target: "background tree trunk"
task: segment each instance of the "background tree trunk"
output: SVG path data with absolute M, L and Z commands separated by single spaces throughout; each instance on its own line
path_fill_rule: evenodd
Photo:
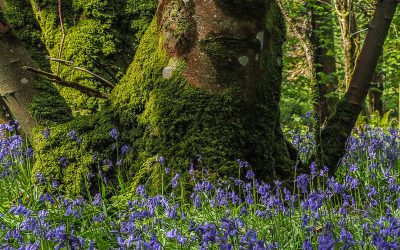
M 376 111 L 380 117 L 384 114 L 383 108 L 382 97 L 384 89 L 384 85 L 382 73 L 378 72 L 380 71 L 375 71 L 375 74 L 374 74 L 372 83 L 371 88 L 368 93 L 369 113 L 372 114 L 376 114 Z
M 357 32 L 357 21 L 354 10 L 354 5 L 353 0 L 335 0 L 339 23 L 340 24 L 342 41 L 344 52 L 345 81 L 345 86 L 347 91 L 350 84 L 353 73 L 355 66 L 356 59 L 359 53 L 360 47 L 359 35 Z
M 314 62 L 316 74 L 316 79 L 318 83 L 318 94 L 320 97 L 320 109 L 319 120 L 321 125 L 324 124 L 329 116 L 334 113 L 335 107 L 337 100 L 336 95 L 334 94 L 338 87 L 338 81 L 336 69 L 335 47 L 334 36 L 334 26 L 332 12 L 332 0 L 323 0 L 320 2 L 312 2 L 311 19 L 312 30 L 311 43 L 314 48 Z
M 366 97 L 371 83 L 376 66 L 377 66 L 388 31 L 397 7 L 398 1 L 392 0 L 378 0 L 376 4 L 376 8 L 360 54 L 357 60 L 355 69 L 348 89 L 343 99 L 338 103 L 335 114 L 328 120 L 328 125 L 322 131 L 323 162 L 330 168 L 330 174 L 335 174 L 338 164 L 345 152 L 345 145 L 347 140 L 351 133 Z

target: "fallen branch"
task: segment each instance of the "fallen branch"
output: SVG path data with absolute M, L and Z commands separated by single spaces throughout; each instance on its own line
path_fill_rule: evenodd
M 47 57 L 49 60 L 57 62 L 63 64 L 72 68 L 86 73 L 92 76 L 96 79 L 103 83 L 107 87 L 114 88 L 115 86 L 115 84 L 114 84 L 100 76 L 86 69 L 81 67 L 73 66 L 74 63 L 71 61 L 64 60 L 59 58 Z
M 110 94 L 103 93 L 96 90 L 92 88 L 84 86 L 74 82 L 67 81 L 63 79 L 62 79 L 58 76 L 53 74 L 39 69 L 26 66 L 23 66 L 22 68 L 36 74 L 40 75 L 45 76 L 56 83 L 60 85 L 65 87 L 69 87 L 77 90 L 89 96 L 94 97 L 105 99 L 108 99 L 109 95 Z

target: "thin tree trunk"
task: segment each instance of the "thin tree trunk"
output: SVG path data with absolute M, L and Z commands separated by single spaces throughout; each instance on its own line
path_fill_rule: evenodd
M 341 30 L 342 41 L 344 52 L 345 78 L 346 91 L 350 84 L 355 65 L 356 58 L 359 52 L 360 43 L 359 39 L 359 35 L 357 32 L 357 22 L 356 17 L 354 11 L 354 5 L 353 0 L 336 0 L 336 8 L 338 15 L 339 22 Z
M 312 4 L 312 14 L 311 18 L 312 30 L 311 43 L 313 44 L 314 52 L 314 63 L 316 74 L 316 79 L 318 83 L 318 94 L 320 97 L 320 107 L 319 120 L 321 125 L 324 124 L 329 116 L 334 113 L 336 102 L 337 104 L 337 99 L 334 93 L 338 87 L 338 79 L 336 73 L 336 63 L 334 37 L 334 26 L 332 14 L 332 0 L 323 0 L 320 2 Z
M 330 175 L 336 172 L 339 161 L 344 156 L 346 142 L 354 126 L 370 87 L 374 72 L 379 60 L 387 34 L 398 4 L 398 0 L 378 0 L 376 4 L 376 8 L 360 54 L 357 59 L 356 66 L 348 89 L 343 99 L 338 103 L 335 114 L 328 120 L 328 125 L 322 131 L 323 162 L 330 168 Z
M 382 97 L 384 89 L 384 85 L 382 73 L 378 71 L 376 71 L 374 75 L 372 83 L 371 88 L 368 93 L 369 100 L 369 112 L 370 114 L 374 114 L 378 113 L 379 117 L 383 115 L 383 108 Z

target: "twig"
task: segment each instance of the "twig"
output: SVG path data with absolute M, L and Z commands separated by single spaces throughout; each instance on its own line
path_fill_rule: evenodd
M 58 58 L 60 58 L 62 57 L 63 45 L 64 47 L 65 33 L 64 24 L 62 14 L 62 9 L 61 0 L 58 0 L 58 11 L 60 23 L 62 31 L 62 36 L 59 51 Z M 57 71 L 56 69 L 57 75 L 57 76 L 59 75 L 60 63 L 59 61 L 57 65 Z
M 350 37 L 352 37 L 357 34 L 367 31 L 368 31 L 369 28 L 365 28 L 365 29 L 360 30 L 351 34 Z
M 39 69 L 26 66 L 23 66 L 22 68 L 36 74 L 45 76 L 51 80 L 55 81 L 58 84 L 62 86 L 67 87 L 73 88 L 89 96 L 94 97 L 105 99 L 108 99 L 109 95 L 110 94 L 103 93 L 96 90 L 92 88 L 84 86 L 74 82 L 67 81 L 63 79 L 62 79 L 58 76 L 53 74 Z
M 75 62 L 65 60 L 63 59 L 57 58 L 46 56 L 46 59 L 57 62 L 61 63 L 68 66 L 72 66 L 74 63 Z
M 91 55 L 85 51 L 83 51 L 83 53 L 91 58 L 95 65 L 99 67 L 105 71 L 113 80 L 115 82 L 119 82 L 119 79 L 114 76 L 115 74 L 108 69 L 107 66 L 109 65 L 104 65 L 103 63 L 99 62 Z
M 57 58 L 50 57 L 46 57 L 50 60 L 55 61 L 70 67 L 77 70 L 84 72 L 92 76 L 96 79 L 107 85 L 106 87 L 114 88 L 115 86 L 115 84 L 114 84 L 100 76 L 86 69 L 81 67 L 73 66 L 74 63 L 71 61 L 69 61 Z

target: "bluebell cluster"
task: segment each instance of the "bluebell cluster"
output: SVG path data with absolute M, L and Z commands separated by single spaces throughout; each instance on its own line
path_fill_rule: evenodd
M 25 150 L 22 137 L 15 134 L 18 124 L 0 124 L 0 154 L 1 164 L 0 195 L 0 249 L 7 249 L 300 249 L 367 249 L 371 247 L 378 249 L 400 249 L 400 138 L 398 130 L 366 127 L 362 130 L 356 130 L 348 142 L 348 153 L 342 160 L 340 169 L 335 177 L 328 175 L 328 167 L 318 168 L 313 162 L 309 167 L 309 174 L 296 174 L 291 182 L 277 180 L 271 183 L 259 182 L 247 161 L 237 160 L 238 177 L 214 180 L 207 170 L 198 167 L 202 156 L 197 157 L 197 163 L 190 164 L 187 176 L 166 167 L 168 160 L 160 155 L 151 167 L 163 169 L 162 185 L 166 191 L 162 194 L 150 195 L 156 193 L 144 183 L 128 194 L 122 192 L 110 197 L 101 189 L 93 196 L 72 198 L 63 196 L 57 180 L 47 180 L 40 172 L 28 179 L 23 178 L 35 155 L 31 148 Z M 301 152 L 311 152 L 310 135 L 295 135 L 294 144 Z M 130 149 L 129 144 L 121 144 L 120 153 L 124 156 Z M 118 140 L 118 129 L 112 129 L 109 134 L 114 140 Z M 74 130 L 67 135 L 74 141 L 80 137 Z M 59 158 L 60 167 L 68 166 L 68 159 Z M 51 131 L 47 129 L 42 133 L 46 139 L 51 136 Z M 47 186 L 42 193 L 37 190 L 37 185 Z M 103 164 L 112 166 L 112 160 L 104 159 Z M 6 194 L 5 190 L 16 190 Z M 101 174 L 91 174 L 90 178 Z

